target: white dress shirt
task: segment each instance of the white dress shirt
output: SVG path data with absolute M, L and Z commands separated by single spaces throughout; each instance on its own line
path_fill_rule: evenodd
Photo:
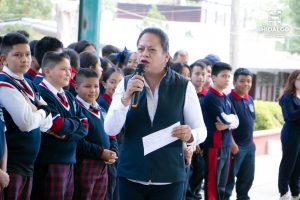
M 189 80 L 187 87 L 185 97 L 185 101 L 183 113 L 184 119 L 185 124 L 191 127 L 194 140 L 190 145 L 200 144 L 205 140 L 207 135 L 207 131 L 204 122 L 200 105 L 195 88 Z M 104 124 L 104 128 L 107 133 L 112 136 L 117 135 L 121 130 L 125 122 L 127 113 L 130 106 L 124 106 L 121 100 L 125 91 L 124 88 L 124 78 L 118 85 L 113 96 L 112 102 L 108 111 Z M 146 93 L 148 113 L 152 123 L 153 121 L 158 103 L 159 89 L 159 85 L 155 88 L 154 95 L 149 86 L 145 80 Z
M 24 132 L 28 132 L 39 127 L 43 133 L 51 128 L 52 124 L 52 117 L 51 112 L 46 118 L 46 112 L 42 109 L 33 112 L 31 107 L 27 101 L 22 93 L 12 85 L 9 83 L 0 81 L 1 84 L 8 85 L 6 86 L 0 86 L 0 105 L 6 109 L 19 129 Z M 30 86 L 26 81 L 23 76 L 21 77 L 15 74 L 8 68 L 4 66 L 3 71 L 10 76 L 18 80 L 24 80 L 26 85 Z M 47 105 L 45 101 L 40 97 L 41 102 L 46 105 Z M 37 94 L 32 94 L 35 95 Z

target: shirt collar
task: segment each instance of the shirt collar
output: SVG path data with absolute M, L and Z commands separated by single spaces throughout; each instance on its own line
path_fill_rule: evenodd
M 226 96 L 226 94 L 222 92 L 223 93 L 221 93 L 212 87 L 210 87 L 209 91 L 213 92 L 214 93 L 218 96 Z
M 3 68 L 3 72 L 7 73 L 7 74 L 15 79 L 20 80 L 24 80 L 23 74 L 22 76 L 19 76 L 12 72 L 8 67 L 4 66 Z
M 76 97 L 77 101 L 79 101 L 81 104 L 82 105 L 87 109 L 91 108 L 89 107 L 91 106 L 95 107 L 99 107 L 98 103 L 96 102 L 95 102 L 92 104 L 91 104 L 87 102 L 77 95 Z
M 204 86 L 203 88 L 202 86 L 202 90 L 198 93 L 196 94 L 200 94 L 204 96 L 206 95 L 207 91 Z
M 62 89 L 58 90 L 50 83 L 45 79 L 43 79 L 42 84 L 43 82 L 45 86 L 55 95 L 57 95 L 57 93 L 62 93 L 65 91 Z
M 250 95 L 246 94 L 242 96 L 241 96 L 238 94 L 232 89 L 231 91 L 231 95 L 237 100 L 242 100 L 243 99 L 248 100 L 249 96 Z

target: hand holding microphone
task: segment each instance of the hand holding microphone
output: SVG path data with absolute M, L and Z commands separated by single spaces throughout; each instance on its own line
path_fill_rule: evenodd
M 122 98 L 122 103 L 126 106 L 128 106 L 130 103 L 131 101 L 132 108 L 136 108 L 138 105 L 139 97 L 140 93 L 143 89 L 144 85 L 143 74 L 144 76 L 144 64 L 138 64 L 138 65 L 134 73 L 133 77 L 129 79 L 127 86 L 127 88 L 123 97 Z

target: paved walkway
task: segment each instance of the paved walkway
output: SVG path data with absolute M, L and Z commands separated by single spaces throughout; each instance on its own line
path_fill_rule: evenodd
M 256 159 L 256 166 L 255 177 L 253 185 L 250 191 L 250 196 L 251 200 L 278 200 L 279 198 L 279 194 L 277 185 L 278 175 L 279 164 L 281 159 L 281 150 L 280 143 L 279 143 L 274 146 L 275 148 L 271 155 L 265 155 L 257 156 Z M 235 200 L 235 196 L 234 196 L 230 199 Z

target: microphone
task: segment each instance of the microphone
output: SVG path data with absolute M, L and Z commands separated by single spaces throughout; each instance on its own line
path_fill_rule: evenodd
M 139 91 L 135 91 L 133 94 L 131 101 L 131 107 L 133 108 L 137 108 L 139 99 L 140 92 Z M 136 69 L 134 73 L 134 75 L 137 75 L 144 76 L 144 66 L 145 68 L 144 64 L 138 64 Z

